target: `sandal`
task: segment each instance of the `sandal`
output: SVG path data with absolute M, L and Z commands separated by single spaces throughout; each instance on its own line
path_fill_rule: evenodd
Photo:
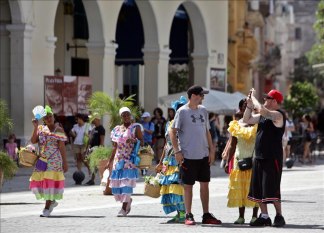
M 171 219 L 166 222 L 168 223 L 179 223 L 179 214 L 176 215 Z
M 233 223 L 236 224 L 244 224 L 245 223 L 245 219 L 241 217 L 240 217 Z

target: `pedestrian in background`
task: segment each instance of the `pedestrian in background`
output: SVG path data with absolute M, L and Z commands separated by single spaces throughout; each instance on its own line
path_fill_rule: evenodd
M 166 120 L 163 116 L 163 112 L 161 108 L 155 108 L 153 112 L 153 116 L 151 121 L 154 123 L 154 127 L 155 127 L 153 135 L 152 144 L 154 145 L 153 147 L 155 154 L 155 158 L 156 162 L 160 161 L 160 159 L 162 155 L 163 149 L 165 142 L 165 130 Z
M 154 123 L 151 120 L 151 116 L 149 112 L 144 112 L 141 117 L 142 119 L 141 123 L 143 127 L 144 131 L 143 137 L 144 141 L 144 145 L 148 145 L 152 147 L 153 146 L 152 143 L 153 134 L 155 129 Z
M 16 141 L 15 143 L 16 139 L 15 134 L 10 134 L 8 137 L 8 141 L 5 145 L 5 148 L 7 153 L 11 159 L 17 163 L 18 163 L 18 147 Z
M 285 112 L 286 120 L 285 126 L 285 130 L 282 141 L 283 145 L 283 162 L 285 162 L 290 156 L 290 150 L 291 144 L 292 132 L 296 131 L 295 130 L 295 127 L 293 121 L 289 119 L 289 115 L 288 112 Z
M 33 120 L 34 129 L 30 140 L 32 144 L 38 143 L 39 145 L 40 157 L 46 162 L 45 166 L 39 167 L 36 165 L 30 179 L 30 189 L 35 195 L 37 200 L 45 200 L 45 206 L 40 216 L 43 217 L 48 217 L 58 204 L 57 200 L 63 199 L 64 183 L 64 173 L 68 171 L 68 166 L 66 154 L 65 142 L 67 139 L 63 129 L 54 123 L 54 118 L 52 110 L 49 106 L 45 106 L 45 110 L 47 114 L 43 119 L 45 124 L 43 125 L 38 125 L 38 120 Z
M 130 109 L 126 107 L 123 107 L 118 111 L 122 121 L 122 124 L 117 126 L 112 130 L 111 135 L 112 144 L 113 148 L 111 156 L 106 166 L 109 170 L 111 175 L 110 178 L 110 186 L 112 189 L 112 193 L 116 201 L 122 203 L 122 207 L 118 213 L 117 216 L 121 217 L 125 216 L 130 212 L 131 208 L 133 189 L 136 185 L 136 181 L 138 178 L 138 170 L 136 166 L 132 161 L 131 154 L 137 141 L 140 140 L 140 143 L 143 147 L 143 137 L 141 129 L 138 125 L 133 124 Z
M 304 124 L 303 137 L 304 148 L 303 152 L 303 156 L 302 160 L 299 161 L 302 163 L 312 163 L 312 160 L 310 154 L 310 146 L 313 139 L 311 135 L 313 132 L 314 134 L 314 126 L 310 116 L 308 114 L 304 114 L 302 118 Z
M 285 114 L 279 109 L 280 105 L 283 101 L 283 95 L 277 90 L 271 90 L 264 98 L 265 103 L 262 105 L 258 102 L 254 96 L 254 89 L 251 89 L 247 99 L 247 106 L 243 118 L 243 122 L 249 124 L 258 124 L 255 148 L 255 158 L 253 163 L 251 184 L 248 199 L 253 201 L 259 203 L 261 212 L 260 216 L 253 222 L 249 224 L 252 226 L 272 226 L 272 221 L 268 214 L 267 204 L 273 203 L 276 211 L 276 215 L 274 221 L 273 226 L 277 227 L 281 227 L 285 225 L 285 221 L 282 215 L 281 204 L 281 196 L 280 187 L 283 162 L 282 137 L 285 130 Z M 251 115 L 255 107 L 259 113 Z
M 73 138 L 74 138 L 73 145 L 73 149 L 75 154 L 75 158 L 78 171 L 82 171 L 82 164 L 84 164 L 88 170 L 88 174 L 91 175 L 90 169 L 88 164 L 85 161 L 85 154 L 87 146 L 87 145 L 84 140 L 84 137 L 89 137 L 89 133 L 91 132 L 90 124 L 86 122 L 85 116 L 81 114 L 77 114 L 76 117 L 77 124 L 74 125 L 70 133 Z
M 204 98 L 204 94 L 208 94 L 208 91 L 199 86 L 192 86 L 187 91 L 189 102 L 180 108 L 176 113 L 170 134 L 170 136 L 176 160 L 181 166 L 182 181 L 184 185 L 184 193 L 186 214 L 185 225 L 195 225 L 196 223 L 192 211 L 193 186 L 196 181 L 200 182 L 200 196 L 203 210 L 202 223 L 205 224 L 221 224 L 221 221 L 215 218 L 209 211 L 209 193 L 210 171 L 210 163 L 213 156 L 212 153 L 212 141 L 209 130 L 208 112 L 205 107 L 201 105 Z
M 89 143 L 87 151 L 91 148 L 102 146 L 104 146 L 105 136 L 105 129 L 102 125 L 101 122 L 100 115 L 96 113 L 94 113 L 88 117 L 92 120 L 93 118 L 92 123 L 94 126 L 91 131 L 90 134 L 90 143 Z M 97 171 L 93 171 L 91 175 L 91 179 L 87 182 L 86 181 L 86 185 L 94 185 L 95 183 L 95 176 Z

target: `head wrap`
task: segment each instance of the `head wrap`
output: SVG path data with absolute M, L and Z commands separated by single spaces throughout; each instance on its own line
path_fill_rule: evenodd
M 50 106 L 46 105 L 45 108 L 46 115 L 47 114 L 53 114 L 52 110 Z
M 187 99 L 183 96 L 182 95 L 179 99 L 179 100 L 174 101 L 171 103 L 171 107 L 176 111 L 177 111 L 177 109 L 180 104 L 183 105 L 187 103 Z

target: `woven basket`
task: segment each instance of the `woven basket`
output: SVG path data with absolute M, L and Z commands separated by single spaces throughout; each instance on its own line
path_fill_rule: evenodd
M 160 197 L 160 185 L 156 185 L 156 186 L 154 185 L 145 183 L 144 190 L 144 195 L 154 198 L 156 198 Z
M 25 167 L 30 167 L 34 166 L 38 158 L 38 156 L 34 153 L 30 151 L 22 149 L 19 153 L 19 164 Z
M 152 166 L 153 155 L 149 153 L 141 153 L 140 155 L 139 153 L 140 161 L 140 162 L 138 166 L 140 168 L 150 168 L 148 167 Z

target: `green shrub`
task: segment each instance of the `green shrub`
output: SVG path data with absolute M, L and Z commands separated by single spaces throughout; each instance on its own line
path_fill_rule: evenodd
M 89 158 L 89 163 L 90 169 L 93 173 L 98 166 L 100 162 L 100 161 L 108 159 L 111 157 L 112 149 L 112 147 L 105 147 L 101 146 L 96 148 L 90 153 L 88 160 Z
M 15 175 L 18 168 L 16 162 L 11 159 L 8 154 L 2 151 L 0 151 L 0 170 L 2 170 L 3 171 L 4 179 L 10 179 Z

